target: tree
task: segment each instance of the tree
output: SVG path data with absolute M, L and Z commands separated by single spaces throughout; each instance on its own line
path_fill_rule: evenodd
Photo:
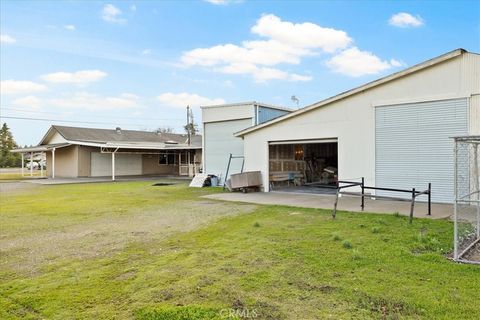
M 21 158 L 20 154 L 16 153 L 12 153 L 11 150 L 18 147 L 15 141 L 11 132 L 6 123 L 3 124 L 0 130 L 0 167 L 16 167 L 21 166 Z
M 163 133 L 174 133 L 174 129 L 170 127 L 160 127 L 158 128 L 157 128 L 156 132 Z
M 187 107 L 187 123 L 184 127 L 184 128 L 186 132 L 189 137 L 195 135 L 197 132 L 198 134 L 198 126 L 194 121 L 193 113 L 192 110 L 188 105 Z

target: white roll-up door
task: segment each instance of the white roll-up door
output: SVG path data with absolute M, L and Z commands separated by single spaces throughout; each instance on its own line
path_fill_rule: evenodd
M 142 156 L 138 154 L 123 154 L 117 153 L 115 156 L 115 176 L 130 175 L 142 175 Z M 91 152 L 91 177 L 107 176 L 111 176 L 112 172 L 112 157 L 110 153 Z
M 418 190 L 425 190 L 429 182 L 432 183 L 432 201 L 450 203 L 453 199 L 453 145 L 452 136 L 468 134 L 468 99 L 455 99 L 430 102 L 384 106 L 376 107 L 375 115 L 376 131 L 376 186 L 403 189 L 410 189 L 414 187 Z M 406 194 L 397 194 L 377 192 L 377 194 L 410 197 Z

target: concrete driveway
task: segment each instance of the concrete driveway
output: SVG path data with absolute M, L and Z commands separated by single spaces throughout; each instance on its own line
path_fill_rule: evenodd
M 333 210 L 334 203 L 335 199 L 335 195 L 307 194 L 296 194 L 289 192 L 259 192 L 255 193 L 227 193 L 215 194 L 204 196 L 205 198 L 226 201 L 243 202 L 256 204 L 275 205 L 282 205 L 298 207 Z M 402 201 L 373 200 L 365 197 L 365 212 L 376 213 L 393 213 L 397 212 L 403 215 L 408 216 L 410 212 L 410 202 Z M 453 205 L 447 204 L 432 204 L 432 216 L 427 215 L 428 209 L 427 204 L 422 202 L 416 202 L 415 207 L 414 216 L 421 218 L 444 219 L 449 218 L 453 213 Z M 339 199 L 338 206 L 338 210 L 360 212 L 361 210 L 360 204 L 361 200 L 360 197 L 355 197 L 343 196 Z

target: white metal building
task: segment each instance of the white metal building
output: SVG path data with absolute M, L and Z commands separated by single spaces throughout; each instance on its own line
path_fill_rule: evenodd
M 297 155 L 303 150 L 300 146 L 325 143 L 334 144 L 332 150 L 338 154 L 328 158 L 336 162 L 338 170 L 336 178 L 343 179 L 365 177 L 367 185 L 380 187 L 425 189 L 428 183 L 432 182 L 432 202 L 453 202 L 453 141 L 448 137 L 480 133 L 480 55 L 458 49 L 409 68 L 324 100 L 268 122 L 237 132 L 235 136 L 244 139 L 245 171 L 262 171 L 263 189 L 269 191 L 271 172 L 276 164 L 270 159 L 275 145 L 290 145 Z M 275 170 L 297 170 L 291 163 Z
M 241 103 L 207 106 L 201 107 L 202 111 L 203 135 L 203 173 L 218 175 L 222 183 L 224 180 L 230 154 L 239 157 L 243 157 L 243 152 L 244 148 L 242 139 L 234 136 L 234 133 L 265 122 L 291 112 L 291 110 L 286 108 L 254 102 Z M 232 160 L 229 175 L 232 173 L 237 173 L 241 171 L 243 160 L 242 158 L 237 158 Z

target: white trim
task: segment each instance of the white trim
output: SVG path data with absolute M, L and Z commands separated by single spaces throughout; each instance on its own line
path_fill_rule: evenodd
M 451 95 L 433 96 L 422 98 L 411 99 L 411 98 L 392 100 L 380 100 L 372 102 L 372 107 L 377 108 L 375 107 L 389 106 L 407 104 L 413 104 L 417 103 L 430 102 L 450 100 L 463 99 L 467 99 L 471 97 L 471 95 L 466 94 L 464 95 Z
M 201 109 L 221 108 L 224 107 L 245 106 L 259 106 L 266 107 L 278 110 L 293 112 L 294 110 L 290 108 L 281 106 L 272 105 L 270 104 L 253 101 L 249 101 L 247 102 L 242 102 L 226 104 L 212 105 L 200 106 Z
M 52 179 L 56 178 L 55 177 L 55 148 L 53 148 L 52 150 L 51 148 L 52 156 Z
M 327 138 L 323 139 L 313 139 L 293 140 L 273 141 L 268 142 L 269 145 L 277 145 L 296 144 L 304 144 L 323 143 L 338 143 L 338 138 Z
M 21 153 L 21 162 L 22 160 L 21 169 L 22 177 L 24 177 L 24 153 Z

